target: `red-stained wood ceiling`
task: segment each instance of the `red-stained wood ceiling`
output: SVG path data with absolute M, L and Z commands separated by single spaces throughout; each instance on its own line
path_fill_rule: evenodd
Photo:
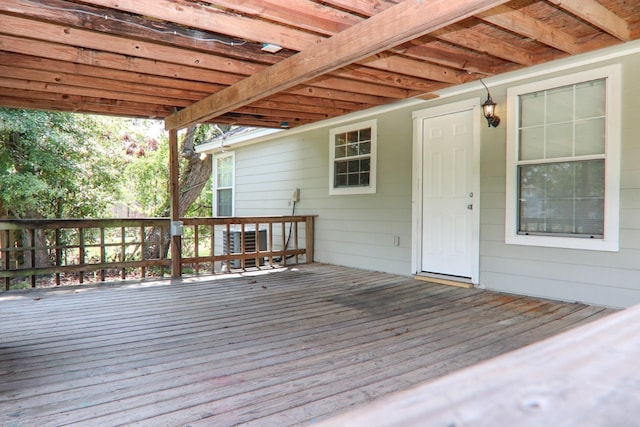
M 412 97 L 428 97 L 437 90 L 567 56 L 587 52 L 640 38 L 640 0 L 325 0 L 222 0 L 202 1 L 180 0 L 1 0 L 0 5 L 0 106 L 165 119 L 168 128 L 177 129 L 198 121 L 261 127 L 292 127 Z M 277 54 L 261 51 L 265 42 L 283 47 Z

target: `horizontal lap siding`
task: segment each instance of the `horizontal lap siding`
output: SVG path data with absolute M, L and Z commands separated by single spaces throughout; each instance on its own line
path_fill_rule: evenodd
M 411 203 L 412 131 L 411 110 L 404 110 L 377 117 L 378 142 L 377 153 L 377 194 L 329 196 L 329 133 L 332 126 L 259 144 L 237 149 L 236 154 L 236 215 L 266 215 L 289 214 L 292 208 L 289 202 L 293 189 L 300 188 L 300 201 L 296 207 L 296 214 L 318 214 L 315 226 L 315 261 L 401 274 L 409 274 L 411 257 Z M 395 236 L 399 236 L 399 246 L 394 245 Z
M 301 190 L 297 212 L 301 214 L 317 214 L 315 250 L 315 261 L 409 275 L 411 259 L 411 229 L 412 111 L 424 108 L 416 106 L 374 116 L 378 121 L 377 194 L 329 197 L 329 134 L 330 126 L 238 149 L 236 153 L 237 215 L 270 215 L 290 213 L 289 199 L 294 188 Z M 492 94 L 504 122 L 497 128 L 481 127 L 480 238 L 480 285 L 494 290 L 620 307 L 640 303 L 640 178 L 640 123 L 637 117 L 640 106 L 640 81 L 635 70 L 640 69 L 640 53 L 539 77 L 543 79 L 620 62 L 623 66 L 620 216 L 620 251 L 616 253 L 508 245 L 504 244 L 506 165 L 506 93 L 508 85 L 491 87 Z M 484 90 L 427 102 L 425 106 L 446 104 L 485 95 Z M 531 78 L 508 83 L 514 86 L 535 80 Z M 395 235 L 400 237 L 400 246 L 394 246 Z
M 640 53 L 615 60 L 609 63 L 622 63 L 622 117 L 620 215 L 620 252 L 603 252 L 510 245 L 504 245 L 505 162 L 503 154 L 506 150 L 504 136 L 497 139 L 486 130 L 483 134 L 482 167 L 481 261 L 481 284 L 488 289 L 617 307 L 626 307 L 640 302 L 640 138 L 640 122 L 636 116 L 640 108 L 640 82 L 635 71 L 640 67 Z M 495 97 L 505 96 L 507 86 L 491 90 Z M 606 64 L 595 64 L 591 68 L 596 68 Z

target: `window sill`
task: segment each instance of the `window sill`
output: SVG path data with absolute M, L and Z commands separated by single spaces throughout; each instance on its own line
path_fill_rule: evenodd
M 334 188 L 330 188 L 329 195 L 348 195 L 371 194 L 376 194 L 376 188 L 370 186 L 368 187 L 356 187 Z
M 540 247 L 558 248 L 584 250 L 611 252 L 619 252 L 619 242 L 616 240 L 596 239 L 572 237 L 530 236 L 532 235 L 512 235 L 505 238 L 505 243 L 511 245 L 533 246 Z

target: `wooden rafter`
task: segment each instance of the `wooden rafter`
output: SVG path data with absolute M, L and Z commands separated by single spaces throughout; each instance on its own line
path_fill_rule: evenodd
M 541 42 L 564 52 L 572 54 L 580 53 L 581 50 L 576 39 L 562 31 L 551 26 L 541 21 L 535 19 L 517 10 L 515 10 L 505 5 L 501 5 L 491 10 L 478 14 L 477 17 L 508 30 Z
M 506 0 L 481 0 L 467 1 L 463 4 L 453 4 L 449 1 L 439 0 L 427 3 L 414 0 L 407 0 L 310 48 L 240 82 L 168 117 L 164 122 L 168 129 L 182 128 L 194 122 L 206 120 L 301 83 L 333 70 L 407 41 L 503 3 Z
M 190 27 L 195 27 L 215 33 L 222 33 L 239 39 L 258 40 L 277 44 L 288 49 L 301 50 L 308 46 L 320 42 L 322 37 L 292 28 L 286 29 L 273 23 L 233 14 L 228 14 L 213 8 L 200 6 L 194 3 L 178 2 L 167 0 L 86 0 L 85 3 L 122 10 L 140 15 L 177 23 Z
M 217 107 L 237 105 L 213 118 L 216 122 L 253 126 L 277 126 L 286 120 L 292 127 L 411 97 L 432 98 L 441 89 L 561 57 L 595 50 L 640 37 L 640 8 L 636 0 L 514 0 L 490 3 L 469 13 L 463 0 L 431 1 L 407 0 L 250 0 L 4 0 L 0 2 L 0 91 L 4 105 L 140 117 L 165 117 L 180 109 L 212 96 L 219 96 Z M 377 37 L 386 25 L 395 25 L 399 34 L 446 9 L 453 14 L 445 24 L 406 36 L 403 43 L 390 37 Z M 261 51 L 263 41 L 281 45 L 284 49 L 274 54 Z M 226 104 L 232 92 L 252 95 L 237 104 Z M 331 41 L 343 38 L 354 48 L 351 53 Z M 399 10 L 408 1 L 406 17 L 390 10 Z
M 623 19 L 613 13 L 596 1 L 592 0 L 548 0 L 552 3 L 574 14 L 589 23 L 607 32 L 622 41 L 628 41 L 631 39 L 630 34 L 630 29 L 628 23 Z M 639 7 L 637 4 L 635 7 Z

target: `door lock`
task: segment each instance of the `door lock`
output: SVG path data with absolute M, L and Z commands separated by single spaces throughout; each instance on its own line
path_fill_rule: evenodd
M 473 208 L 473 204 L 468 204 L 467 207 L 468 210 L 472 210 Z

